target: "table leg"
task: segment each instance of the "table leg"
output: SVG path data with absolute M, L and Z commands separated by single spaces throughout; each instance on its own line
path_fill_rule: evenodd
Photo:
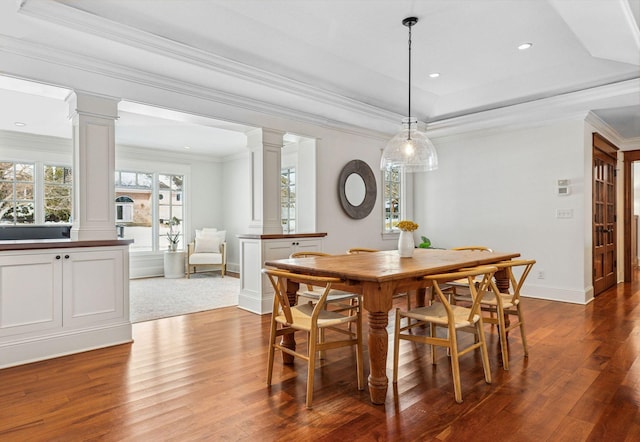
M 392 307 L 392 297 L 394 293 L 394 288 L 392 284 L 388 283 L 379 284 L 378 283 L 363 283 L 363 293 L 364 307 L 368 312 L 369 329 L 368 334 L 368 339 L 370 370 L 368 382 L 370 397 L 373 404 L 385 404 L 386 396 L 388 385 L 388 379 L 386 375 L 386 366 L 388 350 L 388 334 L 386 329 L 388 324 L 388 314 Z
M 287 281 L 287 296 L 289 301 L 289 305 L 294 306 L 297 301 L 297 294 L 299 287 L 299 283 L 291 281 Z M 283 347 L 288 348 L 295 351 L 296 345 L 295 337 L 294 333 L 288 333 L 290 334 L 283 335 L 281 344 Z M 294 364 L 294 356 L 286 353 L 282 352 L 283 364 Z
M 371 400 L 374 404 L 385 404 L 386 396 L 388 385 L 388 379 L 386 375 L 386 364 L 388 349 L 388 334 L 386 330 L 388 323 L 388 312 L 369 312 L 368 316 L 369 324 L 369 331 L 368 340 L 370 363 L 370 374 L 368 379 L 368 383 Z
M 418 307 L 423 307 L 427 304 L 425 304 L 427 289 L 425 288 L 419 288 L 415 290 L 415 306 Z
M 509 293 L 510 282 L 508 276 L 507 271 L 503 269 L 499 269 L 494 275 L 495 280 L 498 290 L 502 293 Z M 508 314 L 504 315 L 505 322 L 505 326 L 507 329 L 510 325 L 510 319 Z

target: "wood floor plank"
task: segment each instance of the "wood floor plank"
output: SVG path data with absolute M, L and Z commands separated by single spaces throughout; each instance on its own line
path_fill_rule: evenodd
M 466 440 L 484 433 L 490 441 L 640 440 L 640 283 L 630 283 L 611 289 L 586 306 L 523 298 L 530 355 L 525 358 L 519 333 L 509 334 L 510 371 L 503 371 L 497 329 L 486 326 L 493 382 L 486 385 L 478 352 L 460 358 L 463 404 L 454 402 L 450 361 L 442 349 L 436 365 L 432 365 L 429 347 L 402 341 L 398 385 L 390 384 L 385 405 L 371 405 L 367 391 L 357 391 L 354 350 L 347 348 L 330 351 L 317 367 L 313 410 L 305 408 L 306 364 L 302 360 L 286 366 L 277 357 L 272 387 L 265 385 L 269 315 L 258 316 L 234 307 L 135 324 L 133 343 L 0 370 L 0 439 L 13 441 L 86 440 L 124 441 L 161 440 L 321 440 Z M 388 377 L 392 376 L 393 318 L 390 314 L 389 332 Z M 297 338 L 300 348 L 306 346 L 304 335 Z

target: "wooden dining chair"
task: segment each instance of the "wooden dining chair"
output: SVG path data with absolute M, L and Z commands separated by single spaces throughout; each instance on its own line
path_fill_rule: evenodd
M 333 311 L 349 311 L 350 316 L 354 314 L 356 309 L 362 304 L 362 295 L 340 290 L 331 289 L 326 301 L 325 308 L 331 307 Z M 303 286 L 302 289 L 297 292 L 297 304 L 304 302 L 310 302 L 314 303 L 319 300 L 323 292 L 322 288 L 308 284 Z M 291 253 L 290 258 L 297 258 L 331 256 L 329 254 L 317 251 L 303 251 Z M 321 331 L 320 340 L 324 341 L 324 331 Z M 352 330 L 352 323 L 348 323 L 348 331 Z M 319 357 L 324 358 L 324 352 L 321 352 Z
M 345 282 L 338 278 L 313 276 L 296 274 L 285 271 L 264 268 L 262 272 L 267 275 L 275 291 L 270 331 L 268 362 L 267 385 L 271 385 L 273 372 L 274 354 L 276 349 L 308 362 L 307 375 L 306 407 L 311 408 L 312 404 L 315 367 L 318 352 L 349 346 L 356 346 L 357 384 L 359 391 L 364 389 L 363 345 L 362 336 L 362 313 L 359 305 L 354 316 L 324 309 L 332 284 Z M 288 280 L 323 288 L 322 294 L 316 303 L 305 303 L 300 305 L 290 306 L 287 294 L 287 286 Z M 306 333 L 308 337 L 307 352 L 303 353 L 286 347 L 277 341 L 278 337 L 298 332 L 299 331 Z M 345 338 L 326 341 L 320 339 L 321 330 L 331 330 Z M 355 333 L 343 328 L 350 323 L 355 323 L 356 329 Z
M 477 348 L 481 350 L 482 361 L 486 384 L 491 382 L 491 375 L 488 354 L 483 326 L 483 319 L 480 310 L 480 303 L 491 282 L 497 267 L 493 266 L 483 266 L 461 271 L 427 276 L 423 278 L 430 283 L 438 301 L 428 306 L 415 308 L 406 312 L 396 309 L 396 315 L 394 341 L 393 383 L 397 383 L 398 377 L 399 347 L 400 340 L 404 340 L 431 345 L 432 364 L 436 364 L 436 346 L 446 347 L 450 355 L 455 397 L 456 402 L 461 403 L 462 399 L 459 363 L 459 357 Z M 442 286 L 449 282 L 462 278 L 467 279 L 474 301 L 470 307 L 464 307 L 450 303 L 448 297 L 442 290 Z M 457 336 L 457 332 L 471 332 L 477 338 L 469 345 L 462 349 Z M 429 324 L 430 336 L 425 336 L 420 334 L 402 333 L 413 328 Z M 446 327 L 447 332 L 444 338 L 437 336 L 436 327 Z M 407 326 L 401 327 L 400 322 L 402 317 L 410 318 L 411 322 Z M 473 283 L 477 277 L 481 278 L 478 284 Z
M 379 252 L 380 250 L 368 248 L 355 247 L 357 248 L 351 248 L 347 250 L 347 254 L 355 254 L 366 253 Z M 393 295 L 393 299 L 406 299 L 407 310 L 411 309 L 411 299 L 410 292 L 404 292 L 402 293 L 398 293 Z
M 533 266 L 537 262 L 534 260 L 527 260 L 522 259 L 518 260 L 507 261 L 495 264 L 498 269 L 506 271 L 510 284 L 509 293 L 501 293 L 496 286 L 494 281 L 491 281 L 493 290 L 488 291 L 483 297 L 481 301 L 481 310 L 490 312 L 490 317 L 484 317 L 484 322 L 497 325 L 499 333 L 503 364 L 504 370 L 509 370 L 509 364 L 507 333 L 516 327 L 520 328 L 520 332 L 524 351 L 525 358 L 528 357 L 528 351 L 524 326 L 524 319 L 520 297 L 522 287 Z M 518 321 L 513 321 L 507 322 L 507 315 L 516 316 Z M 518 268 L 519 278 L 515 275 L 514 268 Z
M 341 290 L 332 289 L 327 297 L 326 304 L 337 303 L 341 309 L 348 309 L 352 308 L 361 302 L 361 295 Z M 298 304 L 305 301 L 317 302 L 323 293 L 323 288 L 317 287 L 309 284 L 302 287 L 297 294 Z M 323 252 L 313 251 L 303 251 L 299 252 L 295 252 L 290 255 L 290 258 L 299 258 L 314 257 L 331 256 L 328 254 Z
M 460 302 L 471 303 L 472 301 L 468 285 L 468 281 L 464 278 L 457 281 L 453 281 L 446 286 L 448 287 L 443 287 L 443 292 L 450 294 L 450 301 L 454 303 Z M 466 251 L 489 252 L 494 252 L 491 248 L 484 246 L 463 246 L 453 248 L 450 250 Z

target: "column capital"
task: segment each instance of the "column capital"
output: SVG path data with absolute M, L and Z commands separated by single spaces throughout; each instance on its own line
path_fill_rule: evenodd
M 92 94 L 79 91 L 74 91 L 66 100 L 69 106 L 69 118 L 71 119 L 79 114 L 115 120 L 118 118 L 118 104 L 120 100 L 116 98 Z

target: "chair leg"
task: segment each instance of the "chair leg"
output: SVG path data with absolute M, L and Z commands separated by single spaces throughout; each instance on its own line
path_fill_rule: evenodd
M 277 324 L 272 320 L 270 332 L 269 347 L 268 362 L 267 385 L 271 385 L 273 369 L 275 348 L 274 346 L 276 338 L 276 332 Z
M 524 356 L 528 358 L 528 348 L 525 335 L 524 322 L 523 314 L 520 303 L 518 303 L 516 307 L 517 311 L 519 324 L 523 346 L 524 352 Z
M 496 313 L 498 321 L 499 335 L 504 370 L 509 370 L 508 349 L 508 345 L 506 332 L 505 319 L 505 311 L 501 308 L 497 308 Z
M 397 383 L 398 375 L 399 348 L 400 336 L 400 310 L 396 307 L 395 318 L 394 341 L 394 348 L 393 371 L 393 383 Z
M 476 334 L 478 339 L 480 343 L 480 346 L 486 383 L 492 383 L 489 359 L 483 325 L 481 321 L 476 322 Z
M 460 378 L 459 359 L 457 342 L 457 338 L 455 329 L 448 328 L 449 336 L 449 343 L 451 351 L 451 362 L 453 379 L 454 387 L 454 393 L 455 399 L 457 403 L 462 403 L 461 382 Z
M 308 364 L 307 385 L 306 404 L 306 408 L 308 409 L 312 408 L 313 390 L 314 379 L 315 371 L 315 367 L 316 355 L 317 351 L 316 344 L 318 340 L 317 328 L 314 327 L 309 334 L 308 351 Z
M 356 322 L 357 340 L 356 348 L 357 366 L 358 390 L 364 390 L 364 368 L 363 349 L 362 326 L 362 315 L 361 304 L 359 304 L 356 312 L 357 318 Z
M 432 344 L 431 347 L 432 360 L 432 364 L 435 365 L 436 363 L 436 346 Z M 431 337 L 436 337 L 436 327 L 434 323 L 430 323 L 430 331 Z
M 319 336 L 319 341 L 320 343 L 324 343 L 325 341 L 325 331 L 324 329 L 320 329 Z M 326 354 L 325 350 L 321 350 L 319 353 L 319 358 L 320 360 L 324 360 L 325 358 L 325 354 Z

